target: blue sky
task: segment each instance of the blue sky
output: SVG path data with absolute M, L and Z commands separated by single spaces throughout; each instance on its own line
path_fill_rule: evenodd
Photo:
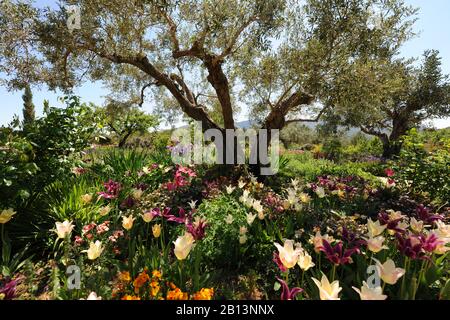
M 402 55 L 406 57 L 418 57 L 427 49 L 438 49 L 442 58 L 442 66 L 444 73 L 450 74 L 450 0 L 406 0 L 407 3 L 419 8 L 418 20 L 415 25 L 414 30 L 420 34 L 415 38 L 409 41 L 402 49 Z M 21 117 L 22 101 L 22 92 L 8 92 L 5 88 L 0 86 L 0 125 L 4 125 L 10 122 L 16 113 Z M 75 94 L 81 96 L 83 101 L 90 102 L 101 105 L 107 92 L 100 83 L 87 83 L 75 90 Z M 36 111 L 38 116 L 42 114 L 43 104 L 43 100 L 46 99 L 50 101 L 50 105 L 56 106 L 61 104 L 56 99 L 62 94 L 59 92 L 51 92 L 44 88 L 38 89 L 33 87 L 33 100 L 36 107 Z M 448 119 L 441 119 L 433 121 L 434 125 L 439 128 L 450 126 L 450 114 Z M 41 1 L 36 1 L 37 6 L 54 5 L 55 1 Z M 145 110 L 151 112 L 151 103 L 148 103 L 143 105 Z M 243 120 L 247 118 L 245 112 L 236 120 Z

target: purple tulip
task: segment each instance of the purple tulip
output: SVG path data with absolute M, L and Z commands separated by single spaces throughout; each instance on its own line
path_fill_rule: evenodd
M 291 300 L 295 299 L 296 295 L 302 292 L 303 290 L 302 288 L 296 287 L 295 287 L 291 289 L 289 288 L 287 283 L 283 280 L 277 277 L 277 279 L 280 283 L 282 287 L 281 300 Z

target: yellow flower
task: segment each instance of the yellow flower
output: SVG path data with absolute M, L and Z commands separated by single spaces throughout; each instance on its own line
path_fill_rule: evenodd
M 153 219 L 153 213 L 152 215 L 151 211 L 145 211 L 141 216 L 144 221 L 144 222 L 148 223 L 152 221 Z
M 307 271 L 310 268 L 315 266 L 315 265 L 312 261 L 312 257 L 304 250 L 302 250 L 298 258 L 298 260 L 297 262 L 299 266 L 303 271 Z
M 161 232 L 161 226 L 160 224 L 156 224 L 152 226 L 152 232 L 154 237 L 157 238 L 160 236 Z
M 152 273 L 152 277 L 153 277 L 157 279 L 161 279 L 162 277 L 162 273 L 158 270 L 153 270 Z
M 176 241 L 174 241 L 174 243 L 175 247 L 174 252 L 178 260 L 184 260 L 189 254 L 192 248 L 195 241 L 191 233 L 186 232 L 183 236 L 178 237 Z
M 368 234 L 369 237 L 371 238 L 375 237 L 379 235 L 386 229 L 387 225 L 380 225 L 380 223 L 378 220 L 374 222 L 369 218 L 367 222 Z
M 384 249 L 388 249 L 388 247 L 384 245 L 383 244 L 383 243 L 385 239 L 383 236 L 376 236 L 378 237 L 370 238 L 363 238 L 366 240 L 368 249 L 373 252 L 376 253 Z
M 150 281 L 150 277 L 146 272 L 145 270 L 139 274 L 133 282 L 133 284 L 134 290 L 136 294 L 139 293 L 140 288 L 148 281 Z
M 193 294 L 192 299 L 195 300 L 211 300 L 214 294 L 214 289 L 212 288 L 202 288 L 201 290 Z
M 131 214 L 127 217 L 125 216 L 121 217 L 123 218 L 122 225 L 124 229 L 129 230 L 133 227 L 133 223 L 135 219 Z
M 355 287 L 351 287 L 360 295 L 360 299 L 363 300 L 384 300 L 388 297 L 387 296 L 382 294 L 382 288 L 379 286 L 374 288 L 370 288 L 367 283 L 363 280 L 363 285 L 360 290 Z
M 383 281 L 388 284 L 392 285 L 396 283 L 400 277 L 401 277 L 405 274 L 405 270 L 401 268 L 396 268 L 393 260 L 389 259 L 383 264 L 379 261 L 377 259 L 373 258 L 374 261 L 376 261 L 378 273 Z
M 152 297 L 156 297 L 158 294 L 160 290 L 160 287 L 158 282 L 156 281 L 152 281 L 150 284 L 150 294 Z
M 105 216 L 110 212 L 111 208 L 108 204 L 107 206 L 104 206 L 100 208 L 99 212 L 100 216 Z
M 90 246 L 88 250 L 84 250 L 81 252 L 86 252 L 88 256 L 88 259 L 93 260 L 97 259 L 101 254 L 103 252 L 104 248 L 102 245 L 101 241 L 97 240 L 98 241 L 92 242 L 91 241 Z
M 57 233 L 58 237 L 58 238 L 65 239 L 72 231 L 74 227 L 74 225 L 70 222 L 66 220 L 63 222 L 55 222 L 56 228 L 55 232 Z
M 11 208 L 3 210 L 2 211 L 0 214 L 0 224 L 5 224 L 11 220 L 12 216 L 16 214 L 16 212 Z
M 91 202 L 93 197 L 91 194 L 85 194 L 81 196 L 81 198 L 82 202 L 86 204 Z
M 333 281 L 331 284 L 325 274 L 322 274 L 322 276 L 321 281 L 320 281 L 313 277 L 311 278 L 319 289 L 320 297 L 321 300 L 340 300 L 339 296 L 339 292 L 343 289 L 339 286 L 339 281 L 337 280 Z
M 294 249 L 294 241 L 292 240 L 285 240 L 284 245 L 284 247 L 277 243 L 273 243 L 277 248 L 279 252 L 279 257 L 282 263 L 285 267 L 289 269 L 293 267 L 297 264 L 298 260 L 298 258 L 302 250 L 302 249 L 298 247 Z
M 300 193 L 299 197 L 301 201 L 301 202 L 306 204 L 310 202 L 311 201 L 311 197 L 306 193 Z

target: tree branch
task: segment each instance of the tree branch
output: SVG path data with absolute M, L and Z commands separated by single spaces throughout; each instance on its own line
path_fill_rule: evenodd
M 315 118 L 309 119 L 296 119 L 286 120 L 285 125 L 296 122 L 318 122 L 323 114 L 328 108 L 329 110 L 329 106 L 324 106 L 316 116 Z

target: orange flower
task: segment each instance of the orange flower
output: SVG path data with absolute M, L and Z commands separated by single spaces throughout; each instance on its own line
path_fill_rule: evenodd
M 195 300 L 211 300 L 214 294 L 214 289 L 212 288 L 202 288 L 201 290 L 193 294 L 192 299 Z
M 140 297 L 136 296 L 126 295 L 125 296 L 120 299 L 122 300 L 141 300 Z
M 152 275 L 153 277 L 159 279 L 159 281 L 162 277 L 162 276 L 161 272 L 157 270 L 153 270 Z
M 133 285 L 135 289 L 135 293 L 138 293 L 141 287 L 148 281 L 150 281 L 150 278 L 146 272 L 146 270 L 143 271 L 143 272 L 139 274 L 133 282 Z
M 167 300 L 188 300 L 188 294 L 184 292 L 180 291 L 182 290 L 178 288 L 173 289 L 175 290 L 169 290 L 167 294 Z
M 125 282 L 129 282 L 131 281 L 131 277 L 129 272 L 127 271 L 123 271 L 125 272 L 119 272 L 118 277 L 119 280 Z

